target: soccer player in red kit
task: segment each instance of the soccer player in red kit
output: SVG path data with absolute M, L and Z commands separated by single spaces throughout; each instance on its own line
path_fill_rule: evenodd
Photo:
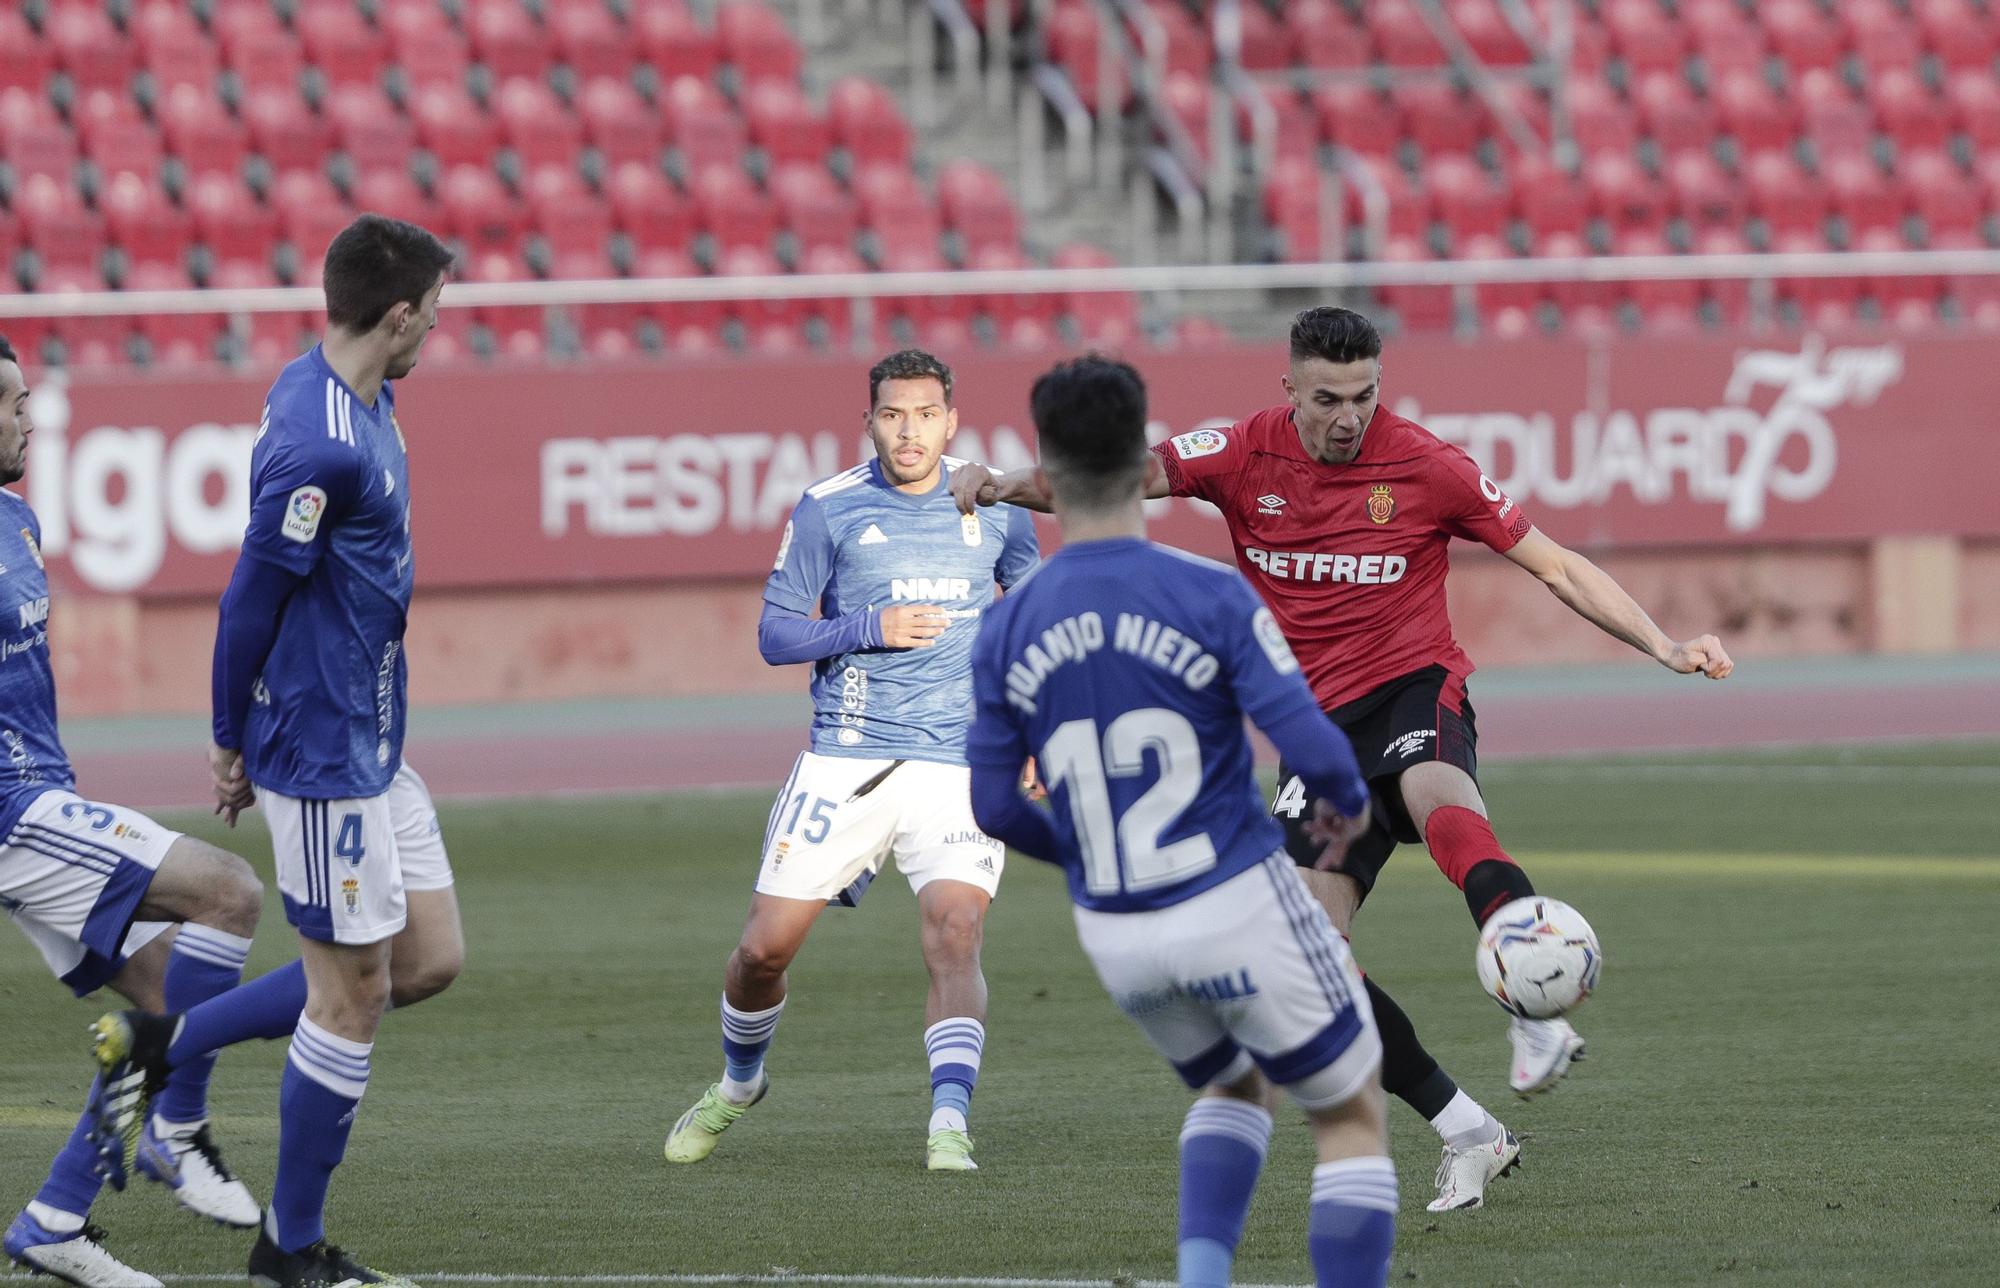
M 1350 847 L 1339 870 L 1307 878 L 1343 933 L 1397 843 L 1425 841 L 1440 869 L 1461 889 L 1477 924 L 1534 886 L 1494 836 L 1476 781 L 1476 727 L 1466 685 L 1474 666 L 1452 636 L 1444 592 L 1451 538 L 1478 540 L 1527 570 L 1585 619 L 1678 672 L 1724 678 L 1734 665 L 1713 634 L 1678 643 L 1666 636 L 1616 582 L 1588 560 L 1551 540 L 1460 450 L 1380 406 L 1381 338 L 1367 318 L 1346 308 L 1320 307 L 1296 315 L 1284 385 L 1288 401 L 1223 429 L 1198 430 L 1157 444 L 1146 495 L 1200 497 L 1218 506 L 1228 525 L 1239 567 L 1269 605 L 1325 712 L 1349 735 L 1374 794 L 1375 820 L 1370 832 Z M 1437 1067 L 1401 1011 L 1371 979 L 1369 991 L 1385 1041 L 1384 1085 L 1429 1118 L 1446 1142 L 1439 1202 L 1473 1193 L 1512 1162 L 1513 1139 Z M 1584 1043 L 1566 1020 L 1513 1020 L 1511 1086 L 1526 1096 L 1561 1079 Z M 1002 501 L 1045 509 L 1046 485 L 1030 470 L 1003 476 L 962 468 L 953 479 L 962 505 Z M 1289 851 L 1306 867 L 1321 853 L 1304 829 L 1313 812 L 1302 785 L 1281 763 L 1274 811 L 1286 825 Z

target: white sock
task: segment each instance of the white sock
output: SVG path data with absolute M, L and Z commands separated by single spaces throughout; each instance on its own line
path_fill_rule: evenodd
M 86 1222 L 86 1216 L 68 1212 L 38 1201 L 30 1201 L 26 1206 L 26 1214 L 51 1233 L 67 1234 L 79 1232 Z
M 753 1099 L 765 1080 L 765 1076 L 760 1068 L 758 1076 L 755 1080 L 748 1082 L 739 1081 L 725 1073 L 720 1081 L 722 1095 L 733 1104 L 746 1105 Z
M 1443 1110 L 1431 1120 L 1432 1126 L 1445 1143 L 1456 1150 L 1491 1142 L 1502 1130 L 1500 1124 L 1482 1105 L 1460 1090 Z
M 201 1119 L 185 1123 L 172 1123 L 155 1114 L 151 1123 L 154 1134 L 161 1139 L 182 1142 L 188 1141 L 206 1125 L 207 1119 Z
M 928 1131 L 934 1133 L 941 1130 L 954 1130 L 962 1133 L 968 1131 L 968 1122 L 963 1112 L 954 1107 L 941 1107 L 934 1110 L 929 1121 Z

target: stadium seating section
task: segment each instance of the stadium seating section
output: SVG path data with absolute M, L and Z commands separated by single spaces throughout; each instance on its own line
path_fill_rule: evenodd
M 326 244 L 360 209 L 422 221 L 461 248 L 461 278 L 471 281 L 1028 267 L 1018 209 L 1000 176 L 966 161 L 946 165 L 928 180 L 913 166 L 913 133 L 891 94 L 863 78 L 838 81 L 818 103 L 802 89 L 802 48 L 778 13 L 754 0 L 729 0 L 705 23 L 681 0 L 194 0 L 32 0 L 0 10 L 0 263 L 11 268 L 10 288 L 41 293 L 313 283 Z M 837 301 L 589 307 L 552 320 L 540 309 L 446 309 L 428 357 L 796 351 L 852 341 L 851 308 Z M 209 316 L 4 321 L 0 329 L 45 360 L 162 364 L 290 356 L 312 325 L 305 315 L 260 314 L 232 328 Z M 882 343 L 1117 343 L 1139 333 L 1137 300 L 1117 295 L 1023 301 L 954 296 L 883 306 L 875 321 Z M 1093 247 L 1067 247 L 1054 262 L 1100 262 Z
M 1321 259 L 1323 150 L 1338 146 L 1365 159 L 1389 197 L 1389 230 L 1377 254 L 1393 262 L 1545 256 L 2000 246 L 2000 6 L 1985 0 L 1579 0 L 1567 99 L 1580 158 L 1573 170 L 1552 165 L 1548 150 L 1516 147 L 1485 102 L 1447 75 L 1447 53 L 1410 0 L 1244 0 L 1241 64 L 1266 78 L 1278 119 L 1276 159 L 1261 188 L 1273 258 Z M 1478 327 L 1489 333 L 1616 326 L 1668 332 L 1741 322 L 1750 298 L 1744 285 L 1662 281 L 1618 287 L 1493 286 L 1478 291 L 1474 317 L 1460 315 L 1444 289 L 1385 290 L 1383 300 L 1408 328 Z M 1780 320 L 1823 326 L 1878 320 L 1914 327 L 1967 318 L 2000 325 L 1993 279 L 1779 282 Z M 1167 37 L 1164 100 L 1205 151 L 1216 51 L 1200 5 L 1144 0 Z M 1039 33 L 1041 58 L 1065 71 L 1086 104 L 1098 104 L 1100 18 L 1092 0 L 1060 0 Z M 1446 0 L 1445 15 L 1487 67 L 1520 70 L 1533 58 L 1495 0 Z M 1518 80 L 1499 88 L 1545 140 L 1551 100 Z M 1356 230 L 1364 212 L 1351 186 L 1343 225 Z M 1384 76 L 1382 70 L 1434 70 L 1429 78 Z

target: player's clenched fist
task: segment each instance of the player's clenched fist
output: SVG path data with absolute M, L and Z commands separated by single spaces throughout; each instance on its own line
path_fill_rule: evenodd
M 884 646 L 890 648 L 932 648 L 949 625 L 944 609 L 934 604 L 899 604 L 883 610 L 881 614 L 882 637 Z
M 1666 663 L 1674 671 L 1685 674 L 1700 673 L 1711 679 L 1723 679 L 1733 671 L 1733 663 L 1716 635 L 1706 634 L 1692 640 L 1676 643 Z

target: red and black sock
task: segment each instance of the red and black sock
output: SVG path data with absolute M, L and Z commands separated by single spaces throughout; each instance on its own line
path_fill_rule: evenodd
M 1463 891 L 1474 922 L 1482 927 L 1495 910 L 1514 899 L 1532 896 L 1535 890 L 1530 879 L 1498 842 L 1487 819 L 1473 809 L 1447 805 L 1432 811 L 1425 825 L 1425 838 L 1434 860 L 1447 877 Z

